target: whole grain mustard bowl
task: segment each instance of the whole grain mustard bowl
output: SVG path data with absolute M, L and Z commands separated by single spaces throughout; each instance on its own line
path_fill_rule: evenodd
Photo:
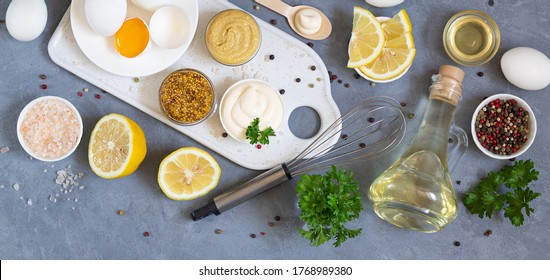
M 212 115 L 216 109 L 216 99 L 214 87 L 212 81 L 203 73 L 197 70 L 189 68 L 185 68 L 174 71 L 167 76 L 162 83 L 159 90 L 159 100 L 161 109 L 167 118 L 178 125 L 189 126 L 200 123 Z
M 206 46 L 211 56 L 218 62 L 227 66 L 236 66 L 244 64 L 252 60 L 260 49 L 261 41 L 261 31 L 255 19 L 249 14 L 241 10 L 235 9 L 229 9 L 216 14 L 210 21 L 206 29 L 205 40 Z

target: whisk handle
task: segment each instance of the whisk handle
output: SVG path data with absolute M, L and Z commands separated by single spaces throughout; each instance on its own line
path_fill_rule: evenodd
M 250 180 L 242 185 L 232 189 L 215 197 L 206 205 L 192 212 L 191 216 L 194 222 L 212 214 L 218 215 L 259 194 L 293 178 L 292 177 L 285 164 L 283 164 L 263 173 L 260 175 Z

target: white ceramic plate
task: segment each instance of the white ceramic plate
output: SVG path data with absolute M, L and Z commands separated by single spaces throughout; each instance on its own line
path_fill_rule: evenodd
M 145 76 L 157 73 L 169 67 L 181 57 L 188 48 L 193 38 L 197 28 L 198 18 L 198 5 L 197 0 L 172 0 L 170 4 L 179 6 L 186 11 L 192 24 L 190 36 L 187 41 L 178 48 L 174 49 L 165 49 L 158 46 L 151 40 L 146 50 L 141 54 L 134 58 L 127 58 L 119 54 L 114 47 L 114 37 L 104 37 L 94 32 L 89 25 L 86 18 L 84 6 L 85 0 L 73 0 L 70 14 L 72 30 L 77 43 L 87 58 L 104 70 L 120 76 L 137 77 Z M 148 23 L 153 12 L 139 9 L 128 0 L 128 5 L 127 18 L 138 17 Z

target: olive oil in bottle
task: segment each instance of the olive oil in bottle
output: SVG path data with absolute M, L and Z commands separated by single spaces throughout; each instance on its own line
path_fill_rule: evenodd
M 430 89 L 430 98 L 420 127 L 412 143 L 395 163 L 394 163 L 373 182 L 370 188 L 369 195 L 373 203 L 374 209 L 379 217 L 399 227 L 425 232 L 437 232 L 457 217 L 457 203 L 451 180 L 449 175 L 447 157 L 447 142 L 455 110 L 462 94 L 462 86 L 461 82 L 464 76 L 464 71 L 452 66 L 442 65 Z

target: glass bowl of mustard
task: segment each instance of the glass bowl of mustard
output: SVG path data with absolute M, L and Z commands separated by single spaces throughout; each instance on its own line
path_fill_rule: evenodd
M 235 9 L 229 9 L 218 13 L 211 19 L 206 29 L 205 40 L 206 46 L 212 58 L 223 65 L 230 66 L 237 66 L 245 64 L 254 58 L 259 50 L 262 41 L 260 28 L 255 19 L 249 14 L 241 10 Z
M 179 125 L 188 126 L 195 125 L 202 122 L 214 113 L 216 109 L 216 98 L 213 83 L 205 74 L 197 70 L 189 68 L 185 68 L 174 71 L 165 78 L 160 87 L 159 94 L 159 100 L 161 109 L 168 119 Z

